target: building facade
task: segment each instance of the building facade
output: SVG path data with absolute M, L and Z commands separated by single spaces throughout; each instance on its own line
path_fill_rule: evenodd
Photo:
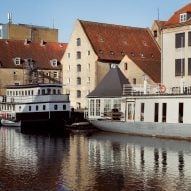
M 162 83 L 163 83 L 169 88 L 174 88 L 182 86 L 187 87 L 191 86 L 191 3 L 176 11 L 165 24 L 163 27 L 162 32 L 162 66 L 161 71 Z
M 87 101 L 86 97 L 100 82 L 110 69 L 112 64 L 119 64 L 119 66 L 125 75 L 130 81 L 135 83 L 141 81 L 140 79 L 144 80 L 142 76 L 146 76 L 154 83 L 160 83 L 160 49 L 150 30 L 146 28 L 140 28 L 124 26 L 77 20 L 71 35 L 69 42 L 62 60 L 63 72 L 63 84 L 65 85 L 65 89 L 70 95 L 71 105 L 77 109 L 83 109 L 87 107 Z
M 61 59 L 65 51 L 67 44 L 54 42 L 45 42 L 39 41 L 41 42 L 35 41 L 35 42 L 24 40 L 0 40 L 0 93 L 1 95 L 5 93 L 5 89 L 4 89 L 6 85 L 10 85 L 19 84 L 19 85 L 33 83 L 62 83 L 62 74 Z
M 45 27 L 43 26 L 30 25 L 24 24 L 18 24 L 9 23 L 5 24 L 0 24 L 0 39 L 24 40 L 27 39 L 33 41 L 38 41 L 43 40 L 49 42 L 58 42 L 58 29 Z

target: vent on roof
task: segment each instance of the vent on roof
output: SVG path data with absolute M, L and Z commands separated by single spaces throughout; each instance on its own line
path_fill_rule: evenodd
M 40 44 L 41 46 L 45 46 L 47 42 L 43 40 L 41 40 Z
M 143 52 L 140 53 L 142 59 L 143 57 L 144 59 L 144 55 Z
M 112 51 L 109 52 L 111 53 L 109 54 L 114 55 L 114 52 Z
M 31 43 L 31 40 L 27 39 L 24 40 L 24 45 L 27 45 Z
M 134 52 L 131 52 L 131 56 L 134 57 L 135 56 Z

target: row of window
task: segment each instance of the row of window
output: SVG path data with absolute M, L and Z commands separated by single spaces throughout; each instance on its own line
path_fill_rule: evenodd
M 179 123 L 183 123 L 183 115 L 184 105 L 181 101 L 179 104 L 178 115 L 178 121 Z M 159 122 L 159 103 L 155 103 L 154 106 L 154 117 L 153 121 L 155 122 Z M 162 103 L 162 122 L 166 122 L 167 114 L 167 103 Z M 141 103 L 140 108 L 141 106 L 140 111 L 140 121 L 144 121 L 145 105 L 145 103 Z
M 184 76 L 185 74 L 185 59 L 175 59 L 175 76 Z M 187 72 L 188 70 L 188 75 L 191 75 L 191 58 L 188 58 L 188 69 Z
M 7 90 L 7 96 L 33 96 L 34 94 L 34 90 L 20 90 L 22 91 L 14 90 Z M 60 89 L 53 89 L 47 88 L 49 89 L 44 89 L 40 90 L 39 88 L 38 93 L 38 95 L 48 95 L 53 94 L 53 95 L 57 94 L 61 94 L 61 93 Z
M 36 111 L 39 111 L 40 109 L 44 111 L 46 111 L 47 107 L 46 109 L 46 105 L 42 105 L 42 108 L 39 107 L 39 105 L 34 105 L 36 106 L 28 106 L 28 111 L 32 111 L 34 107 Z M 58 110 L 58 106 L 56 103 L 54 106 L 54 110 Z M 64 110 L 66 110 L 66 106 L 64 103 L 62 106 L 63 111 Z M 19 107 L 19 110 L 21 110 L 21 107 Z
M 77 64 L 76 69 L 77 72 L 81 72 L 82 71 L 82 67 L 81 64 Z M 90 64 L 89 65 L 88 63 L 87 68 L 90 72 Z M 68 71 L 70 71 L 70 65 L 68 65 Z
M 175 47 L 177 48 L 181 48 L 185 47 L 185 33 L 183 32 L 181 33 L 179 33 L 175 34 Z M 191 31 L 189 31 L 188 34 L 188 43 L 187 41 L 188 46 L 191 46 Z

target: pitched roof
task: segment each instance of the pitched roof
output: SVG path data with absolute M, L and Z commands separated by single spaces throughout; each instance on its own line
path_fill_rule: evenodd
M 190 13 L 191 15 L 191 3 L 190 3 L 185 6 L 176 11 L 165 24 L 166 27 L 169 26 L 167 27 L 172 26 L 173 28 L 173 25 L 179 25 L 177 26 L 181 25 L 184 25 L 191 24 L 191 19 L 188 20 L 188 21 L 180 23 L 179 21 L 180 19 L 180 14 L 185 13 Z
M 94 50 L 98 57 L 98 60 L 110 62 L 119 63 L 126 54 L 131 60 L 132 60 L 156 82 L 160 82 L 160 49 L 152 35 L 149 29 L 145 28 L 141 28 L 117 25 L 100 23 L 85 21 L 80 20 L 81 25 L 83 28 Z
M 28 41 L 27 43 L 23 40 L 0 40 L 0 67 L 3 68 L 21 68 L 24 66 L 20 65 L 19 66 L 15 65 L 13 59 L 17 57 L 22 59 L 22 60 L 31 58 L 37 65 L 38 68 L 43 69 L 53 69 L 50 63 L 50 60 L 55 59 L 59 62 L 60 62 L 63 55 L 65 51 L 67 44 L 63 43 L 53 42 L 44 42 L 44 44 L 40 44 L 42 43 L 37 41 L 32 42 Z M 61 68 L 61 65 L 57 67 L 57 69 Z
M 97 86 L 87 97 L 117 97 L 122 96 L 123 90 L 123 84 L 129 84 L 129 82 L 127 78 L 126 78 L 118 67 L 114 68 L 111 68 L 109 71 L 102 80 Z
M 159 28 L 163 27 L 166 23 L 166 21 L 156 20 L 155 21 Z

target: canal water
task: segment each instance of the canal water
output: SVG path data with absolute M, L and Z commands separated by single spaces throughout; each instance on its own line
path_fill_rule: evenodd
M 55 135 L 47 133 L 36 133 L 22 132 L 16 128 L 12 128 L 0 127 L 0 191 L 93 191 L 162 191 L 191 191 L 191 142 L 131 136 L 120 134 L 97 132 L 90 134 L 63 134 Z

